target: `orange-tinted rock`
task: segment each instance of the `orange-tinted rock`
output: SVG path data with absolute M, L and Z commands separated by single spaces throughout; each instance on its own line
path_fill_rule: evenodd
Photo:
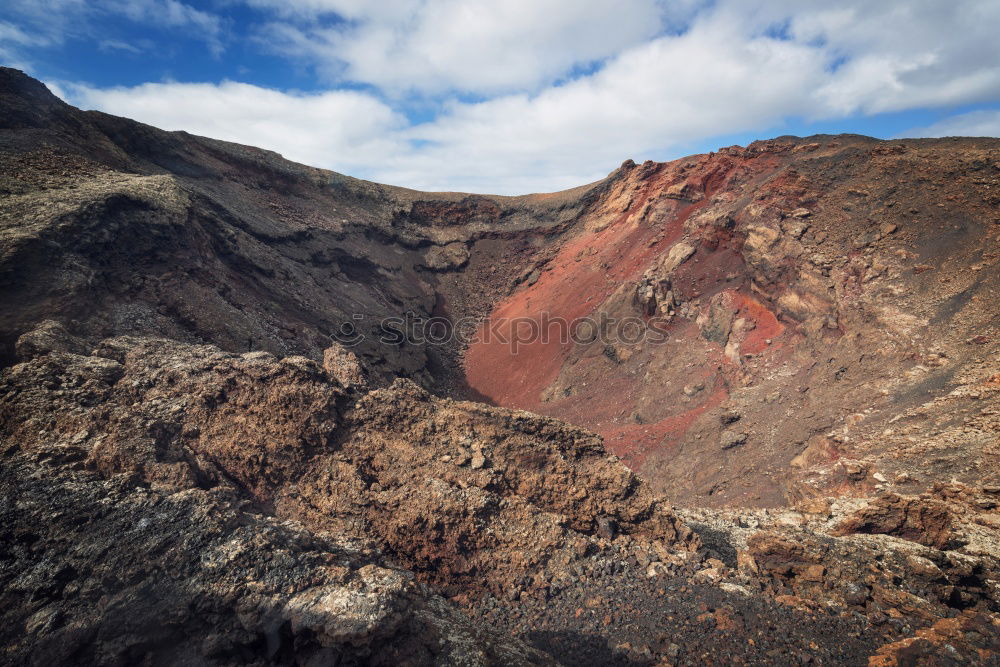
M 945 503 L 931 498 L 901 496 L 897 494 L 886 494 L 869 502 L 867 506 L 842 522 L 837 528 L 837 533 L 843 535 L 854 533 L 887 534 L 938 548 L 944 548 L 951 538 L 952 518 Z

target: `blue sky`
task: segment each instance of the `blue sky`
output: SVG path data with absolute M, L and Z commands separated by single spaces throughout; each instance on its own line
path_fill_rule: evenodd
M 627 158 L 664 160 L 777 135 L 852 132 L 887 138 L 905 136 L 1000 135 L 1000 2 L 993 0 L 901 0 L 822 2 L 807 0 L 507 0 L 503 2 L 463 0 L 92 0 L 8 1 L 0 11 L 0 62 L 31 72 L 73 105 L 131 117 L 151 124 L 269 148 L 295 160 L 378 181 L 424 189 L 516 193 L 556 190 L 599 179 Z

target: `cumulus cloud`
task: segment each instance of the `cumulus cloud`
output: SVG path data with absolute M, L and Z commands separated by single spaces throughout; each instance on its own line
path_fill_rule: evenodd
M 184 130 L 196 134 L 276 150 L 293 161 L 351 172 L 364 171 L 404 149 L 399 133 L 406 123 L 403 117 L 372 96 L 354 91 L 335 91 L 313 94 L 283 92 L 243 83 L 225 81 L 219 84 L 197 83 L 147 83 L 135 87 L 102 89 L 65 83 L 50 85 L 53 91 L 79 106 L 106 110 L 169 130 Z
M 540 178 L 549 186 L 567 187 L 602 176 L 625 157 L 643 158 L 686 140 L 720 134 L 725 128 L 762 129 L 789 113 L 803 113 L 811 104 L 804 93 L 824 71 L 824 61 L 814 51 L 794 43 L 764 38 L 742 39 L 737 26 L 726 20 L 697 26 L 680 37 L 663 37 L 626 51 L 598 73 L 534 95 L 511 95 L 476 104 L 454 104 L 436 121 L 411 128 L 407 135 L 423 142 L 421 154 L 401 156 L 382 170 L 388 178 L 410 183 L 419 180 L 428 163 L 437 165 L 438 174 L 447 181 L 478 179 L 470 185 L 485 186 L 494 178 L 513 190 L 537 188 Z
M 1000 137 L 1000 110 L 979 110 L 955 115 L 943 119 L 929 126 L 913 129 L 901 134 L 900 137 L 935 137 L 958 136 L 983 137 Z
M 277 6 L 280 13 L 319 19 L 330 12 L 351 20 L 331 24 L 316 20 L 302 24 L 279 22 L 268 24 L 261 35 L 265 44 L 281 52 L 307 58 L 329 76 L 371 84 L 389 92 L 431 94 L 453 91 L 486 94 L 531 89 L 553 82 L 577 66 L 589 65 L 654 36 L 662 28 L 663 10 L 656 0 L 633 0 L 626 6 L 613 0 L 509 0 L 483 3 L 471 0 L 405 1 L 363 3 L 352 0 L 301 0 L 291 3 L 256 0 L 258 5 Z
M 876 113 L 898 111 L 923 106 L 953 105 L 996 99 L 1000 94 L 1000 42 L 996 38 L 996 26 L 1000 24 L 1000 4 L 965 0 L 943 3 L 936 0 L 919 0 L 875 3 L 852 0 L 829 9 L 821 5 L 803 9 L 792 3 L 787 10 L 791 32 L 799 42 L 819 44 L 824 51 L 844 62 L 818 89 L 818 114 Z
M 829 121 L 851 115 L 1000 102 L 1000 42 L 993 33 L 1000 20 L 1000 4 L 970 0 L 885 2 L 777 0 L 753 5 L 735 0 L 660 5 L 651 1 L 622 4 L 560 0 L 474 4 L 464 0 L 363 2 L 356 0 L 249 0 L 269 12 L 269 31 L 283 51 L 330 68 L 330 75 L 370 85 L 362 92 L 339 89 L 309 95 L 242 84 L 155 84 L 106 90 L 82 87 L 70 92 L 76 102 L 171 129 L 186 130 L 278 150 L 289 158 L 385 182 L 419 188 L 517 193 L 569 187 L 600 178 L 627 157 L 642 159 L 678 155 L 682 146 L 726 134 L 753 132 L 765 134 L 792 118 Z M 928 132 L 982 134 L 992 121 L 984 114 L 954 117 L 953 130 L 924 128 Z M 406 121 L 416 106 L 428 120 Z

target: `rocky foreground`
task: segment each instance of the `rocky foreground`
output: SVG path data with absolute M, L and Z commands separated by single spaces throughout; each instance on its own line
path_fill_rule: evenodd
M 659 660 L 734 663 L 772 659 L 856 662 L 873 653 L 886 665 L 907 654 L 982 660 L 998 647 L 1000 623 L 994 614 L 999 490 L 944 485 L 925 497 L 886 496 L 866 501 L 816 502 L 782 513 L 687 512 L 683 521 L 588 433 L 537 415 L 436 398 L 405 379 L 371 391 L 352 374 L 349 353 L 332 347 L 325 363 L 255 352 L 238 355 L 163 339 L 112 338 L 88 352 L 57 323 L 49 322 L 19 341 L 24 360 L 7 370 L 2 380 L 5 658 L 12 662 L 272 662 L 538 664 L 557 659 L 589 663 L 645 664 Z M 707 653 L 704 635 L 720 640 Z
M 1000 392 L 996 301 L 998 141 L 918 142 L 916 150 L 858 137 L 780 140 L 664 165 L 625 165 L 603 182 L 563 193 L 513 198 L 416 192 L 368 183 L 284 161 L 273 154 L 73 109 L 18 71 L 0 71 L 0 532 L 0 661 L 9 664 L 721 664 L 997 665 L 1000 654 L 1000 489 L 995 458 Z M 405 313 L 487 322 L 506 312 L 530 314 L 541 304 L 584 314 L 603 311 L 666 316 L 679 358 L 650 347 L 539 349 L 506 361 L 475 345 L 388 344 L 371 334 L 349 349 L 330 340 L 346 321 L 373 335 L 382 318 Z M 862 195 L 848 192 L 873 163 L 881 175 Z M 913 179 L 891 172 L 896 160 L 912 160 Z M 527 405 L 602 432 L 516 409 Z M 925 212 L 903 225 L 886 217 L 914 209 Z

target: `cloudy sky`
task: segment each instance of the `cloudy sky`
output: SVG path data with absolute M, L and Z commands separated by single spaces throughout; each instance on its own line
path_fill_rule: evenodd
M 0 11 L 0 63 L 29 71 L 74 105 L 130 117 L 158 126 L 265 147 L 294 160 L 382 182 L 424 189 L 509 193 L 558 190 L 599 179 L 627 158 L 662 160 L 783 134 L 854 132 L 881 137 L 1000 134 L 1000 0 L 761 0 L 209 0 L 185 3 L 179 0 L 5 0 Z

